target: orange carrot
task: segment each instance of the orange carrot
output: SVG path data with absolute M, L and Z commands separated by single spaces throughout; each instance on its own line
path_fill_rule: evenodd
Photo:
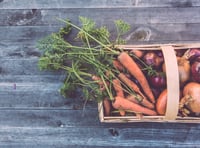
M 96 81 L 99 85 L 100 87 L 101 92 L 102 91 L 106 89 L 104 84 L 100 77 L 99 77 L 95 75 L 93 75 L 92 78 L 92 80 Z M 106 82 L 108 86 L 108 84 L 110 83 Z
M 146 98 L 142 93 L 140 90 L 140 88 L 132 81 L 127 77 L 126 76 L 125 74 L 121 73 L 117 76 L 124 82 L 124 83 L 134 91 L 140 95 L 140 99 L 142 100 L 138 100 L 137 103 L 140 103 L 145 106 L 151 109 L 155 108 L 154 107 L 154 105 L 146 99 Z M 131 97 L 133 101 L 133 99 L 137 100 L 137 97 L 134 97 L 133 94 Z
M 140 105 L 130 101 L 122 97 L 117 96 L 116 98 L 115 96 L 115 100 L 112 104 L 115 109 L 121 109 L 128 110 L 138 113 L 142 113 L 148 115 L 157 115 L 157 113 L 153 110 L 146 108 Z
M 134 95 L 130 95 L 125 98 L 135 103 L 140 104 L 150 109 L 154 109 L 154 105 L 145 98 L 144 98 L 139 95 L 135 96 Z
M 125 84 L 133 90 L 141 95 L 141 96 L 145 98 L 145 97 L 140 90 L 140 88 L 132 81 L 124 74 L 122 73 L 121 72 L 118 76 Z
M 144 54 L 144 50 L 140 50 L 132 49 L 133 50 L 129 51 L 139 58 L 142 58 Z
M 123 71 L 124 68 L 121 63 L 117 60 L 113 60 L 113 65 L 117 70 L 122 71 Z
M 103 85 L 103 83 L 100 77 L 99 77 L 95 75 L 93 75 L 92 78 L 92 80 L 97 81 L 97 82 L 99 85 Z
M 103 101 L 104 113 L 105 116 L 110 116 L 111 110 L 111 101 L 107 98 L 106 97 Z
M 120 82 L 118 79 L 113 79 L 113 81 L 112 81 L 114 89 L 116 93 L 116 96 L 123 97 L 124 97 L 124 93 Z M 124 116 L 125 115 L 125 111 L 120 109 L 119 108 L 119 112 L 121 116 Z
M 133 59 L 125 52 L 121 52 L 118 57 L 118 59 L 123 66 L 137 79 L 146 95 L 148 96 L 152 103 L 155 103 L 155 99 L 149 85 L 147 80 L 143 73 L 139 67 Z
M 113 81 L 112 81 L 114 89 L 116 93 L 116 96 L 124 97 L 124 94 L 123 89 L 119 80 L 117 79 L 113 79 Z

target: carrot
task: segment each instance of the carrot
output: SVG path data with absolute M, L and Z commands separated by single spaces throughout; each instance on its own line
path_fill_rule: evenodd
M 92 78 L 92 80 L 96 81 L 99 85 L 100 86 L 100 90 L 103 91 L 106 89 L 103 82 L 100 77 L 99 77 L 95 75 L 93 75 Z M 108 86 L 108 82 L 106 82 L 107 84 Z
M 140 88 L 132 81 L 124 74 L 122 73 L 121 72 L 118 76 L 125 84 L 133 90 L 141 95 L 141 96 L 145 98 L 145 97 L 140 90 Z
M 145 98 L 144 98 L 139 95 L 134 96 L 136 95 L 130 95 L 125 98 L 135 103 L 140 104 L 150 109 L 154 109 L 154 105 Z
M 118 59 L 120 62 L 131 74 L 132 75 L 137 79 L 146 95 L 148 96 L 152 103 L 155 103 L 155 99 L 149 85 L 147 80 L 143 73 L 139 67 L 133 59 L 125 52 L 121 52 L 118 57 Z
M 140 88 L 132 81 L 127 77 L 126 76 L 125 74 L 121 73 L 117 76 L 124 82 L 124 83 L 134 91 L 140 95 L 140 100 L 137 101 L 137 103 L 140 103 L 145 106 L 151 109 L 155 108 L 154 107 L 154 105 L 146 99 L 146 98 L 142 93 L 140 90 Z M 132 96 L 132 100 L 134 98 L 136 100 L 139 98 Z
M 110 116 L 111 110 L 111 101 L 107 98 L 106 97 L 103 101 L 104 113 L 105 116 Z
M 124 70 L 124 68 L 121 63 L 117 60 L 113 60 L 113 65 L 117 70 L 122 71 Z
M 139 58 L 142 58 L 144 54 L 144 51 L 140 50 L 133 49 L 129 52 L 132 53 Z
M 100 77 L 99 77 L 95 75 L 93 75 L 92 78 L 92 80 L 97 81 L 97 82 L 99 85 L 103 85 L 103 83 Z
M 142 113 L 148 115 L 157 115 L 157 113 L 153 110 L 146 108 L 140 105 L 130 101 L 122 97 L 117 96 L 116 98 L 115 96 L 115 100 L 112 104 L 115 109 L 121 109 L 128 110 L 138 113 Z
M 124 94 L 123 89 L 119 80 L 117 79 L 113 79 L 113 81 L 112 81 L 114 89 L 116 93 L 116 96 L 124 97 Z
M 116 93 L 116 96 L 123 97 L 124 97 L 124 93 L 120 82 L 118 79 L 113 79 L 113 81 L 112 81 L 114 89 Z M 125 115 L 125 111 L 120 109 L 119 112 L 121 116 L 124 116 Z

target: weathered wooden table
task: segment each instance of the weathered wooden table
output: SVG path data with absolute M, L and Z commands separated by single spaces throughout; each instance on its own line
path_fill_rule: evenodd
M 99 24 L 106 24 L 112 32 L 113 20 L 122 19 L 130 23 L 132 27 L 131 33 L 127 35 L 128 42 L 137 44 L 150 43 L 195 42 L 200 41 L 200 1 L 196 0 L 102 0 L 39 0 L 0 0 L 0 147 L 67 147 L 71 148 L 96 147 L 178 147 L 200 147 L 200 124 L 149 123 L 109 124 L 103 124 L 99 122 L 96 103 L 88 103 L 83 111 L 83 102 L 80 98 L 74 99 L 66 99 L 60 96 L 58 89 L 62 83 L 63 77 L 63 73 L 58 73 L 39 71 L 37 67 L 37 63 L 40 53 L 35 46 L 37 41 L 43 37 L 59 29 L 63 24 L 55 19 L 56 17 L 63 18 L 68 18 L 78 25 L 78 16 L 85 16 L 94 19 Z

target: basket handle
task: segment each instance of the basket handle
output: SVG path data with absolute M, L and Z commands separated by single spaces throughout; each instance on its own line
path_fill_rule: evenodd
M 165 61 L 166 72 L 167 80 L 167 103 L 165 116 L 164 120 L 175 120 L 177 116 L 178 112 L 179 104 L 179 78 L 178 67 L 177 60 L 174 49 L 172 46 L 161 46 L 161 47 Z

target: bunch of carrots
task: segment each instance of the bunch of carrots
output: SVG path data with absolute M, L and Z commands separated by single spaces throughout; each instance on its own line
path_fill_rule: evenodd
M 133 112 L 137 114 L 153 115 L 157 115 L 157 113 L 155 110 L 155 99 L 152 91 L 150 87 L 147 79 L 145 75 L 141 69 L 135 61 L 128 53 L 127 51 L 124 51 L 120 52 L 116 59 L 113 60 L 113 64 L 114 68 L 118 70 L 118 73 L 115 78 L 111 80 L 112 86 L 113 84 L 114 94 L 114 98 L 110 100 L 106 97 L 103 101 L 105 113 L 106 116 L 110 116 L 112 108 L 119 110 L 120 115 L 124 116 L 127 112 Z M 99 82 L 100 88 L 102 83 L 99 77 L 93 76 L 93 80 L 97 80 Z M 141 87 L 141 88 L 132 80 L 131 80 L 133 76 L 138 82 Z
M 132 112 L 136 115 L 148 115 L 152 116 L 159 115 L 165 115 L 167 102 L 167 92 L 165 70 L 165 64 L 162 56 L 162 52 L 157 50 L 151 51 L 150 50 L 146 51 L 144 50 L 140 51 L 132 49 L 133 50 L 123 50 L 117 55 L 117 58 L 113 60 L 113 64 L 114 68 L 118 70 L 118 74 L 116 76 L 112 81 L 113 88 L 115 92 L 114 99 L 112 100 L 104 99 L 103 103 L 104 107 L 104 114 L 109 117 L 112 113 L 113 108 L 118 110 L 118 111 L 121 116 L 125 116 L 127 112 Z M 178 115 L 183 116 L 193 116 L 197 117 L 200 113 L 200 84 L 198 79 L 200 76 L 199 68 L 200 70 L 200 63 L 199 59 L 200 55 L 200 48 L 192 48 L 190 49 L 183 49 L 175 50 L 177 60 L 179 77 L 180 89 L 180 95 L 179 110 Z M 159 55 L 159 57 L 155 57 L 155 55 Z M 160 58 L 159 60 L 157 59 L 155 58 Z
M 105 26 L 100 27 L 96 27 L 95 22 L 89 18 L 83 17 L 78 18 L 83 26 L 80 27 L 72 23 L 68 20 L 59 19 L 60 21 L 66 23 L 65 27 L 61 28 L 58 32 L 54 33 L 39 41 L 37 47 L 42 51 L 42 55 L 39 60 L 38 65 L 41 70 L 51 70 L 58 71 L 62 70 L 66 72 L 66 77 L 60 90 L 61 94 L 65 97 L 72 97 L 69 95 L 78 90 L 81 90 L 86 101 L 93 98 L 98 101 L 102 101 L 103 103 L 105 116 L 109 116 L 116 112 L 123 116 L 127 115 L 127 113 L 132 113 L 139 116 L 144 115 L 154 116 L 158 114 L 161 115 L 165 114 L 167 96 L 166 85 L 166 81 L 164 67 L 164 60 L 161 53 L 157 51 L 154 52 L 150 51 L 130 50 L 118 48 L 119 47 L 115 45 L 124 44 L 127 42 L 122 38 L 130 29 L 130 25 L 122 20 L 115 21 L 115 25 L 117 33 L 117 36 L 115 40 L 110 40 L 110 33 Z M 72 28 L 78 30 L 75 40 L 79 40 L 81 45 L 73 45 L 74 41 L 69 38 Z M 187 81 L 184 76 L 183 80 L 184 84 Z M 155 86 L 154 81 L 158 81 L 158 83 Z M 155 87 L 159 92 L 154 91 Z M 145 51 L 147 54 L 144 55 Z

